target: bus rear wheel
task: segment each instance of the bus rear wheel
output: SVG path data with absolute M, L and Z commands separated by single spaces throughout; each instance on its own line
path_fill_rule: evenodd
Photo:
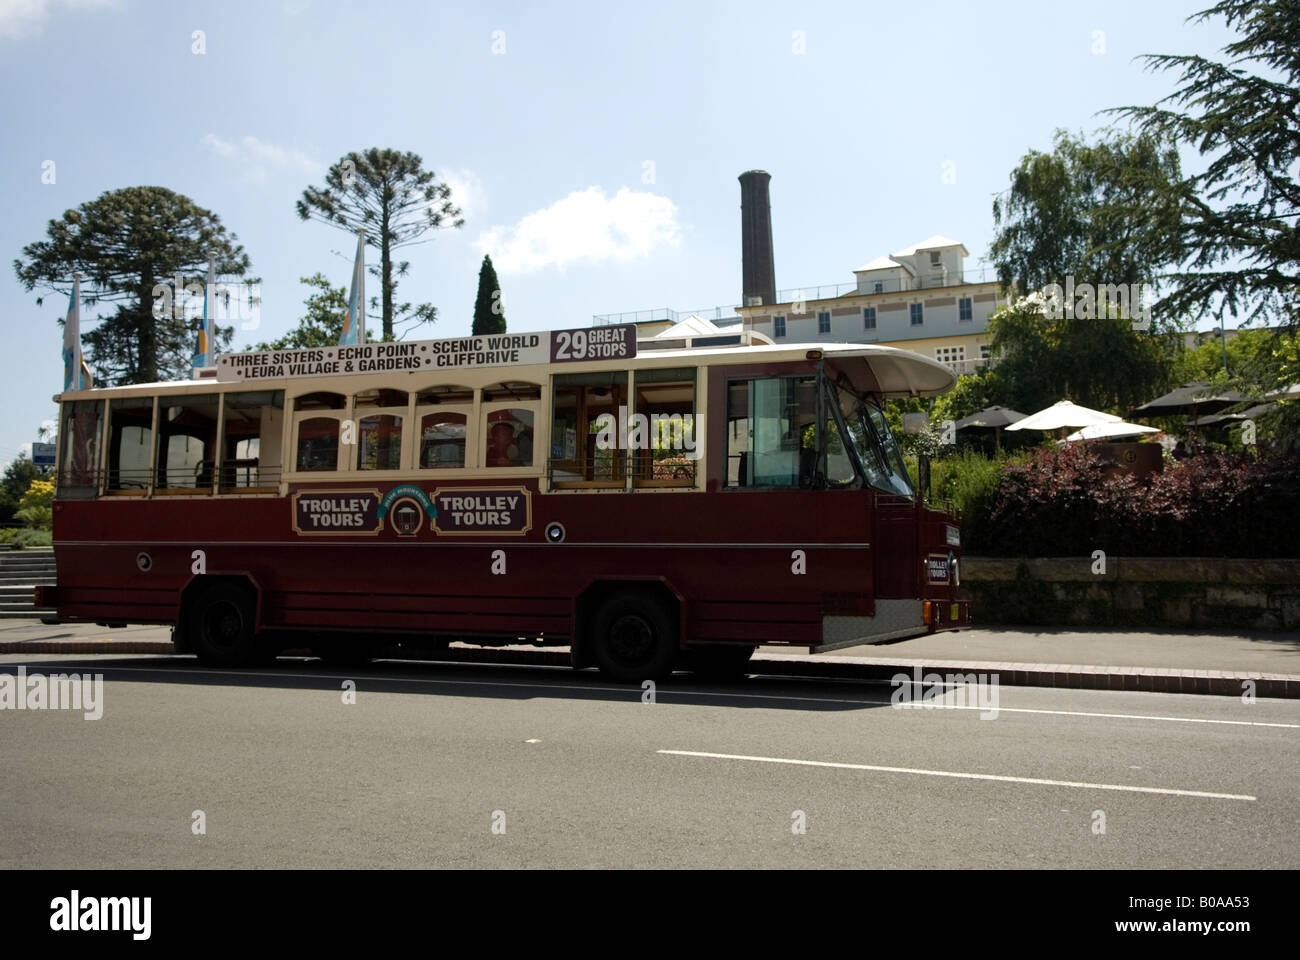
M 622 682 L 637 682 L 662 679 L 671 673 L 678 660 L 678 633 L 675 622 L 663 603 L 644 593 L 629 591 L 612 595 L 600 606 L 595 617 L 592 648 L 593 659 L 603 675 L 610 679 Z
M 684 665 L 699 676 L 715 679 L 726 679 L 741 675 L 756 649 L 754 645 L 736 644 L 734 645 L 715 645 L 692 647 L 685 652 Z
M 239 666 L 255 661 L 259 653 L 255 624 L 254 600 L 247 591 L 233 584 L 219 584 L 206 589 L 195 601 L 190 614 L 190 635 L 195 653 L 200 663 L 213 666 Z

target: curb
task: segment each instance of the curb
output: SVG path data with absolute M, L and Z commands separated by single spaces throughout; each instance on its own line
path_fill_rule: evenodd
M 1242 696 L 1245 680 L 1255 683 L 1254 696 L 1264 698 L 1300 699 L 1300 676 L 1246 671 L 1184 670 L 1166 668 L 1036 664 L 989 661 L 972 662 L 943 660 L 919 661 L 903 658 L 875 658 L 811 655 L 803 658 L 760 653 L 747 666 L 745 673 L 767 676 L 786 676 L 890 682 L 900 674 L 927 676 L 933 674 L 943 681 L 946 674 L 996 674 L 1000 685 L 1233 696 Z M 174 645 L 168 641 L 48 641 L 0 642 L 0 654 L 140 654 L 175 655 Z M 415 659 L 436 662 L 493 663 L 532 666 L 570 666 L 568 649 L 487 648 L 453 647 L 434 656 L 405 657 L 385 655 L 384 659 Z M 285 650 L 282 655 L 310 656 L 306 650 Z

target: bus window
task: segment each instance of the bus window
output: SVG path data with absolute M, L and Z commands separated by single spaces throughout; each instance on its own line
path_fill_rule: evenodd
M 465 466 L 467 418 L 466 414 L 447 411 L 439 411 L 421 416 L 421 436 L 419 462 L 420 468 L 456 468 Z
M 89 400 L 63 403 L 63 421 L 58 435 L 62 446 L 58 482 L 58 496 L 63 499 L 95 498 L 98 491 L 99 456 L 101 445 L 103 410 L 103 401 Z
M 553 486 L 623 486 L 625 473 L 623 456 L 625 441 L 619 436 L 621 407 L 626 421 L 627 387 L 628 375 L 624 370 L 591 373 L 555 375 L 553 382 L 550 475 Z
M 402 442 L 402 428 L 409 401 L 408 392 L 392 389 L 372 389 L 357 393 L 353 398 L 354 408 L 358 416 L 357 470 L 396 470 L 401 468 Z
M 294 398 L 296 466 L 297 471 L 333 471 L 339 468 L 338 459 L 341 421 L 346 415 L 348 398 L 342 394 L 321 391 Z
M 496 408 L 488 411 L 485 418 L 486 450 L 485 465 L 489 467 L 516 467 L 532 465 L 533 446 L 534 412 L 528 409 L 514 408 Z
M 529 467 L 533 465 L 533 445 L 537 403 L 540 396 L 540 386 L 532 383 L 507 381 L 491 385 L 482 389 L 482 421 L 484 440 L 484 467 Z
M 277 487 L 281 470 L 281 429 L 285 391 L 228 392 L 224 398 L 224 412 L 222 454 L 220 473 L 220 491 L 224 492 Z
M 454 385 L 438 385 L 419 391 L 416 396 L 416 414 L 420 432 L 418 463 L 419 469 L 438 469 L 461 468 L 467 465 L 468 426 L 473 412 L 474 392 L 472 388 Z
M 125 397 L 110 400 L 110 424 L 107 489 L 111 491 L 146 492 L 152 479 L 151 462 L 153 415 L 153 397 Z
M 746 487 L 805 487 L 811 485 L 815 472 L 816 378 L 811 376 L 762 378 L 749 381 L 732 381 L 728 386 L 728 452 L 727 485 Z
M 214 481 L 218 394 L 162 396 L 158 402 L 158 436 L 155 489 L 194 492 L 211 491 Z
M 636 402 L 632 433 L 643 426 L 648 434 L 643 443 L 634 436 L 628 438 L 634 460 L 633 485 L 640 487 L 671 486 L 694 486 L 698 455 L 695 415 L 695 368 L 638 370 L 635 375 Z
M 314 417 L 300 420 L 297 425 L 297 449 L 296 470 L 301 471 L 332 471 L 337 469 L 338 463 L 339 434 L 340 422 L 336 417 Z
M 361 417 L 358 421 L 358 457 L 357 470 L 395 470 L 401 468 L 402 429 L 403 417 L 392 413 L 376 414 Z

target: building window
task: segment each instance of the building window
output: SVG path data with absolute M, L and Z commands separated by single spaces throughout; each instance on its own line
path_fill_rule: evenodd
M 818 312 L 818 334 L 830 334 L 830 313 L 827 311 Z
M 923 305 L 919 303 L 912 303 L 910 306 L 910 321 L 911 325 L 916 326 L 923 324 Z
M 933 266 L 939 266 L 941 262 L 941 251 L 933 251 L 929 253 L 930 264 Z
M 980 356 L 981 360 L 987 361 L 990 355 L 989 350 L 989 346 L 983 343 L 980 347 Z
M 873 294 L 879 294 L 883 293 L 883 281 L 876 281 L 873 285 Z
M 959 322 L 967 322 L 971 321 L 973 317 L 972 304 L 971 298 L 961 298 L 958 300 L 959 314 Z
M 786 336 L 786 318 L 783 316 L 775 316 L 773 320 L 773 332 L 775 338 L 782 338 Z
M 935 357 L 941 362 L 948 364 L 964 364 L 965 360 L 965 345 L 958 345 L 958 346 L 935 348 Z
M 876 307 L 865 307 L 863 311 L 864 329 L 868 330 L 872 330 L 876 329 Z

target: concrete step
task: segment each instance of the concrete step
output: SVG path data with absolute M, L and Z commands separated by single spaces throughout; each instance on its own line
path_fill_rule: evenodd
M 28 603 L 33 602 L 34 592 L 34 586 L 0 586 L 0 603 L 26 602 Z
M 0 620 L 17 620 L 21 619 L 26 620 L 39 619 L 43 617 L 47 617 L 54 618 L 56 611 L 43 609 L 39 610 L 32 608 L 21 610 L 10 609 L 0 606 Z

